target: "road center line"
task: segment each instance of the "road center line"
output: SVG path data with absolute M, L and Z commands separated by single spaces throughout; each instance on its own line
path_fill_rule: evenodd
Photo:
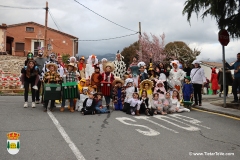
M 207 113 L 212 114 L 213 114 L 225 117 L 237 120 L 240 120 L 240 118 L 235 117 L 226 115 L 225 114 L 217 113 L 209 111 L 202 110 L 194 108 L 191 108 L 194 110 Z
M 68 135 L 65 131 L 63 127 L 62 127 L 58 121 L 52 113 L 48 111 L 49 112 L 47 112 L 49 116 L 52 120 L 58 130 L 64 139 L 67 143 L 74 154 L 76 156 L 77 160 L 85 160 L 85 159 L 82 154 L 76 146 L 72 141 Z

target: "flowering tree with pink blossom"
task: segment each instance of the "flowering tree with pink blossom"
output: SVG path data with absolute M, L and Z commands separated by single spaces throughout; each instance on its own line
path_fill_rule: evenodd
M 142 61 L 146 63 L 147 65 L 150 61 L 150 58 L 152 58 L 152 61 L 155 62 L 164 61 L 166 57 L 166 56 L 164 53 L 165 39 L 165 35 L 164 33 L 158 37 L 158 36 L 151 34 L 151 37 L 147 35 L 148 34 L 144 32 L 143 35 L 140 35 L 139 40 L 139 45 L 140 43 L 139 50 L 137 50 L 137 54 L 139 57 L 139 61 Z

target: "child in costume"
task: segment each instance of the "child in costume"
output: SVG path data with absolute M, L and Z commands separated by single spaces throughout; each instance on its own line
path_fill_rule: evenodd
M 158 80 L 154 89 L 154 93 L 158 93 L 159 95 L 159 99 L 161 100 L 165 98 L 165 96 L 164 96 L 166 92 L 163 81 L 159 80 Z
M 103 88 L 101 88 L 101 92 L 103 93 L 106 103 L 107 108 L 109 109 L 109 107 L 111 99 L 111 95 L 106 94 L 109 92 L 111 92 L 111 85 L 114 80 L 114 74 L 111 72 L 113 72 L 115 68 L 113 63 L 109 62 L 107 62 L 105 66 L 104 71 L 101 76 L 101 82 L 102 84 L 100 85 L 105 85 L 102 82 L 106 83 L 107 82 L 109 86 L 103 90 Z M 106 93 L 105 90 L 105 89 L 107 89 Z
M 138 63 L 138 59 L 135 55 L 135 57 L 133 57 L 133 62 L 130 64 L 129 69 L 131 72 L 131 77 L 134 81 L 134 82 L 136 85 L 137 87 L 138 85 L 139 76 L 138 78 L 139 68 Z
M 57 68 L 58 68 L 57 64 L 53 63 L 50 63 L 46 64 L 46 67 L 49 71 L 45 73 L 43 77 L 43 81 L 46 83 L 56 83 L 61 80 L 59 73 L 57 72 Z M 53 109 L 55 106 L 55 100 L 51 100 L 50 111 L 53 111 Z M 47 110 L 47 108 L 49 101 L 49 100 L 44 100 L 44 105 L 45 109 L 44 112 L 48 111 Z
M 83 78 L 79 81 L 78 85 L 78 89 L 80 94 L 84 93 L 83 92 L 83 87 L 85 87 L 86 81 L 86 80 L 87 79 Z
M 125 102 L 124 105 L 124 109 L 128 104 L 127 103 L 128 99 L 132 98 L 133 93 L 138 92 L 138 90 L 136 86 L 136 84 L 134 84 L 134 80 L 131 78 L 127 78 L 125 81 L 124 87 L 125 85 L 126 96 L 124 102 Z
M 29 61 L 33 61 L 34 62 L 34 66 L 36 70 L 38 68 L 36 64 L 36 61 L 32 58 L 34 57 L 33 53 L 29 52 L 27 55 L 27 58 L 24 63 L 24 67 L 26 70 Z M 22 84 L 20 88 L 24 88 L 24 80 L 25 76 L 21 73 L 20 79 L 22 83 Z
M 67 65 L 67 72 L 65 72 L 64 77 L 66 77 L 66 82 L 64 83 L 69 82 L 77 82 L 78 80 L 76 74 L 77 67 L 76 66 L 74 63 L 71 63 Z M 69 99 L 70 105 L 70 112 L 74 112 L 74 99 Z M 63 112 L 64 110 L 65 104 L 65 100 L 66 99 L 62 98 L 62 104 L 60 110 L 60 112 Z
M 139 83 L 138 84 L 142 82 L 144 80 L 148 79 L 148 75 L 145 71 L 145 65 L 147 65 L 143 62 L 139 62 L 138 64 L 139 70 L 139 75 L 138 73 L 139 77 L 139 82 L 138 80 Z
M 183 85 L 182 94 L 183 92 L 183 97 L 184 101 L 190 101 L 190 100 L 193 96 L 193 86 L 191 82 L 190 84 L 191 80 L 190 76 L 186 76 L 185 79 L 185 83 Z
M 166 92 L 165 97 L 165 99 L 163 101 L 163 110 L 167 113 L 171 112 L 170 111 L 170 109 L 172 105 L 171 95 L 170 92 Z
M 140 108 L 139 114 L 140 113 L 144 113 L 148 116 L 150 116 L 150 109 L 151 111 L 150 103 L 147 93 L 147 91 L 146 90 L 142 90 L 140 98 L 141 103 Z
M 40 75 L 38 68 L 36 68 L 35 61 L 31 60 L 29 60 L 26 67 L 22 68 L 21 72 L 22 74 L 22 83 L 24 86 L 24 98 L 25 102 L 24 104 L 24 108 L 28 107 L 28 98 L 29 84 L 31 84 L 32 100 L 32 107 L 35 108 L 35 90 L 39 89 L 38 88 L 37 86 L 39 79 L 39 73 Z
M 86 57 L 82 56 L 79 61 L 78 66 L 78 71 L 80 72 L 80 76 L 81 80 L 83 78 L 85 78 L 85 69 L 86 67 L 85 58 Z
M 83 115 L 91 115 L 95 114 L 95 106 L 96 104 L 94 98 L 94 94 L 96 93 L 90 92 L 88 94 L 88 98 L 85 99 L 83 103 L 83 107 L 81 111 Z
M 135 111 L 137 116 L 138 114 L 139 116 L 139 111 L 141 103 L 141 101 L 139 99 L 139 94 L 135 92 L 134 94 L 133 92 L 132 98 L 128 99 L 127 103 L 131 104 L 130 105 L 131 110 L 130 108 L 131 115 L 135 115 Z
M 171 98 L 172 102 L 172 105 L 170 109 L 169 108 L 170 113 L 177 112 L 184 112 L 182 111 L 190 112 L 190 110 L 186 108 L 185 108 L 182 106 L 180 106 L 180 96 L 178 91 L 176 90 L 173 91 L 172 100 Z
M 105 107 L 103 107 L 102 102 L 102 95 L 99 91 L 99 93 L 97 93 L 95 101 L 96 106 L 95 104 L 95 109 L 97 113 L 110 113 L 110 111 Z
M 121 110 L 123 109 L 124 101 L 126 94 L 125 87 L 123 87 L 124 83 L 124 81 L 119 77 L 115 77 L 115 79 L 112 84 L 113 88 L 113 101 L 115 109 L 116 110 Z
M 99 93 L 101 88 L 100 83 L 102 78 L 101 77 L 102 75 L 100 73 L 100 69 L 98 65 L 96 65 L 95 67 L 95 71 L 92 75 L 91 78 L 91 85 L 94 86 L 94 84 L 97 88 L 97 90 Z
M 80 92 L 80 97 L 77 101 L 75 109 L 77 111 L 81 111 L 83 107 L 83 102 L 84 102 L 87 97 L 88 99 L 88 87 L 83 87 L 82 90 L 81 94 Z
M 163 111 L 163 107 L 162 100 L 159 99 L 159 94 L 158 93 L 154 93 L 153 96 L 152 105 L 151 103 L 152 110 L 153 110 L 155 115 L 157 115 L 159 113 L 163 114 L 161 115 L 165 115 L 168 114 Z
M 149 99 L 149 103 L 151 103 L 153 91 L 152 93 L 153 82 L 151 80 L 145 79 L 147 80 L 143 80 L 140 84 L 140 88 L 139 93 L 141 97 L 142 94 L 142 92 L 144 89 L 147 93 L 147 95 Z
M 179 68 L 179 61 L 177 60 L 175 60 L 171 62 L 172 67 L 173 67 L 170 72 L 169 75 L 168 79 L 169 79 L 175 88 L 176 89 L 179 91 L 181 90 L 182 82 L 183 81 L 185 76 L 186 76 L 186 74 L 183 70 Z

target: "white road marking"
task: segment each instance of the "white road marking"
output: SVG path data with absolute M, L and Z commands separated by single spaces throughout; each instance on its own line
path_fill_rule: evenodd
M 166 129 L 175 133 L 180 133 L 172 129 L 168 128 L 153 121 L 149 119 L 149 117 L 144 116 L 140 116 L 138 117 L 133 117 L 137 119 L 142 119 L 152 123 L 156 125 L 161 127 L 162 128 Z
M 85 159 L 82 154 L 76 146 L 72 141 L 68 135 L 65 131 L 63 127 L 62 127 L 58 121 L 52 113 L 48 111 L 49 112 L 47 112 L 49 116 L 52 120 L 58 130 L 64 139 L 67 143 L 74 154 L 76 156 L 77 160 L 85 160 Z
M 202 122 L 198 120 L 193 118 L 181 115 L 177 114 L 172 114 L 174 115 L 169 115 L 172 117 L 183 120 L 183 121 L 188 122 L 195 125 L 208 129 L 212 129 L 208 127 L 206 126 L 204 126 L 200 124 L 197 124 Z M 183 119 L 186 118 L 188 119 Z
M 196 131 L 200 130 L 200 129 L 194 126 L 192 126 L 183 122 L 180 121 L 173 118 L 171 118 L 167 116 L 159 115 L 155 115 L 154 118 L 156 118 L 160 120 L 164 121 L 180 128 L 190 131 Z M 190 127 L 184 127 L 174 123 L 167 120 L 165 119 L 170 119 L 174 121 L 178 121 L 176 122 L 181 123 L 188 126 Z
M 130 118 L 126 117 L 120 117 L 116 118 L 116 119 L 124 124 L 132 126 L 140 127 L 150 130 L 148 131 L 144 131 L 139 129 L 135 129 L 135 130 L 144 135 L 149 136 L 156 136 L 160 134 L 160 133 L 148 127 L 143 125 L 133 124 L 125 122 L 125 120 L 129 121 L 136 122 L 136 121 Z

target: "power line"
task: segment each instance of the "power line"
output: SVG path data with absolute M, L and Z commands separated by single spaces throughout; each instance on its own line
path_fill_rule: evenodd
M 53 15 L 51 13 L 50 8 L 49 11 L 50 16 L 52 19 L 55 25 L 59 31 L 62 31 L 58 28 L 60 28 L 57 24 L 54 18 L 53 19 Z
M 99 16 L 112 23 L 118 26 L 131 31 L 136 32 L 138 32 L 133 30 L 132 30 L 123 26 L 116 23 L 104 17 L 92 10 L 81 3 L 76 0 L 74 0 L 75 2 L 81 5 L 95 14 Z
M 139 33 L 140 32 L 136 32 L 136 33 L 122 36 L 111 38 L 104 39 L 92 40 L 77 40 L 80 41 L 101 41 L 108 40 L 117 39 L 129 36 L 135 35 Z
M 22 7 L 12 6 L 0 5 L 0 7 L 8 8 L 21 9 L 44 9 L 46 8 L 42 8 L 30 7 Z

